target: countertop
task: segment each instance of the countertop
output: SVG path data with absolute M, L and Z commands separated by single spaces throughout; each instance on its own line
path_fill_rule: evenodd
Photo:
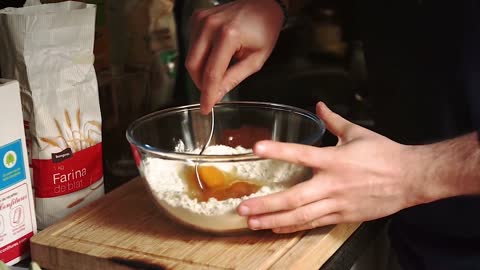
M 367 249 L 372 242 L 377 236 L 380 231 L 382 230 L 386 223 L 386 219 L 378 220 L 361 224 L 352 234 L 351 232 L 346 234 L 338 233 L 338 231 L 347 230 L 348 226 L 343 229 L 340 225 L 335 234 L 336 235 L 329 238 L 335 238 L 335 243 L 337 243 L 332 246 L 335 248 L 335 251 L 331 253 L 327 252 L 327 258 L 321 262 L 321 270 L 348 270 L 361 255 L 363 251 Z M 114 196 L 121 197 L 127 202 L 130 198 L 125 197 L 127 188 L 132 188 L 141 189 L 141 186 L 139 184 L 139 178 L 124 185 L 117 190 L 106 196 L 98 202 L 91 206 L 87 206 L 86 209 L 82 209 L 79 213 L 74 214 L 72 218 L 68 218 L 60 223 L 63 224 L 57 224 L 50 227 L 38 235 L 34 237 L 34 242 L 38 242 L 37 243 L 36 255 L 39 259 L 38 244 L 53 245 L 46 250 L 44 254 L 49 254 L 50 257 L 55 257 L 50 255 L 54 254 L 58 257 L 63 248 L 63 252 L 69 244 L 68 241 L 64 241 L 57 237 L 64 232 L 59 232 L 62 228 L 68 225 L 73 234 L 75 230 L 75 226 L 81 223 L 79 220 L 82 219 L 84 224 L 86 219 L 88 224 L 87 216 L 95 215 L 96 208 L 97 208 L 103 204 L 107 203 L 108 199 Z M 290 250 L 295 250 L 294 247 L 298 250 L 298 245 L 296 241 L 290 242 L 290 246 L 288 251 L 284 254 L 278 255 L 281 260 L 288 261 L 283 258 L 288 257 L 288 253 L 295 254 L 295 252 Z M 304 242 L 312 241 L 316 241 L 314 237 L 317 237 L 322 234 L 328 233 L 328 231 L 320 229 L 320 231 L 311 233 L 310 236 L 310 240 Z M 271 237 L 273 236 L 261 236 L 260 239 L 269 239 L 268 241 L 273 241 L 270 248 L 278 249 L 278 247 L 282 248 L 282 246 L 276 244 L 274 238 L 270 239 Z M 312 248 L 317 248 L 319 253 L 319 257 L 323 256 L 324 257 L 326 256 L 324 252 L 321 248 L 322 245 L 318 245 L 312 244 Z M 17 265 L 17 267 L 12 269 L 18 270 L 27 269 L 25 264 L 29 261 L 25 261 Z M 162 249 L 160 244 L 157 243 L 161 240 L 168 242 L 171 239 L 159 239 L 156 244 L 156 249 Z M 133 223 L 121 228 L 123 230 L 132 226 L 137 226 Z M 140 227 L 135 227 L 135 231 L 144 231 L 144 228 Z M 49 236 L 54 236 L 58 238 L 51 240 L 45 241 Z M 316 257 L 315 253 L 311 255 L 305 256 L 306 261 L 310 258 L 308 256 L 312 257 Z M 327 234 L 326 237 L 320 237 L 318 241 L 324 241 L 328 236 Z M 135 246 L 137 254 L 142 247 Z M 338 235 L 351 235 L 344 239 Z M 146 250 L 149 250 L 146 254 L 150 254 L 152 250 L 150 246 L 150 250 L 146 246 Z M 128 252 L 124 255 L 127 257 L 133 254 Z M 129 236 L 127 241 L 135 241 L 130 238 L 133 236 Z M 98 222 L 98 220 L 91 220 L 92 224 Z M 185 235 L 185 231 L 181 231 L 179 235 Z M 208 240 L 204 243 L 209 243 L 213 239 L 205 239 Z M 97 254 L 90 254 L 89 253 L 90 257 L 95 257 Z M 58 262 L 58 258 L 49 259 Z M 116 244 L 122 240 L 115 240 L 115 244 Z M 279 242 L 286 241 L 283 237 Z M 201 238 L 196 239 L 201 241 L 206 240 Z M 162 235 L 159 236 L 152 234 L 155 237 L 162 237 Z M 71 254 L 71 250 L 68 250 L 67 254 Z M 100 260 L 103 258 L 93 258 L 96 260 Z M 143 268 L 130 268 L 133 269 L 145 269 Z M 138 201 L 139 205 L 141 206 L 142 202 Z M 108 223 L 104 223 L 107 227 L 108 227 Z M 261 247 L 259 248 L 257 247 L 261 253 Z M 153 232 L 149 232 L 145 232 L 148 234 Z M 61 260 L 65 260 L 64 256 Z M 118 218 L 116 217 L 112 217 L 113 219 Z M 299 236 L 304 238 L 304 235 Z M 81 240 L 79 235 L 79 239 L 74 240 Z M 187 262 L 190 259 L 186 258 Z M 122 194 L 122 188 L 124 192 Z M 115 208 L 115 205 L 111 206 Z M 77 228 L 81 230 L 81 227 Z M 308 236 L 308 233 L 304 234 Z M 193 237 L 197 237 L 194 234 Z M 302 243 L 300 240 L 298 243 Z M 106 256 L 112 256 L 107 254 Z M 218 241 L 214 239 L 213 241 Z M 48 236 L 46 239 L 45 236 Z M 145 216 L 149 216 L 149 214 Z M 119 220 L 115 220 L 118 222 Z M 272 245 L 276 245 L 275 247 Z M 210 248 L 213 246 L 209 246 Z M 115 251 L 111 251 L 115 253 Z M 81 225 L 84 226 L 85 224 Z M 168 229 L 171 230 L 172 228 Z M 269 267 L 266 268 L 270 269 Z

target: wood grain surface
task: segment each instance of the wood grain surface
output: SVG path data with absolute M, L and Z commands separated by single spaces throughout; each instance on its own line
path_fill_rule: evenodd
M 115 270 L 148 269 L 154 270 L 169 269 L 251 269 L 255 270 L 274 269 L 318 269 L 348 238 L 361 224 L 344 224 L 320 228 L 304 232 L 285 235 L 278 235 L 268 231 L 259 231 L 233 236 L 216 236 L 192 230 L 175 223 L 166 217 L 158 210 L 145 189 L 141 179 L 137 178 L 127 183 L 104 197 L 58 223 L 49 227 L 36 235 L 31 240 L 32 259 L 38 262 L 44 268 L 54 270 Z

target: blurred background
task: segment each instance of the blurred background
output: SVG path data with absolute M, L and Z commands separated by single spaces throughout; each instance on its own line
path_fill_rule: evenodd
M 86 0 L 82 2 L 97 4 L 97 10 L 94 52 L 103 122 L 104 167 L 106 191 L 110 191 L 136 176 L 138 172 L 125 137 L 125 130 L 132 121 L 145 114 L 168 107 L 195 103 L 199 102 L 199 94 L 183 65 L 189 42 L 189 22 L 194 10 L 221 4 L 229 1 L 210 0 Z M 334 110 L 350 120 L 373 129 L 374 123 L 371 118 L 366 84 L 367 76 L 362 44 L 358 37 L 355 24 L 352 0 L 303 0 L 295 2 L 289 23 L 280 36 L 276 47 L 262 70 L 249 78 L 226 96 L 224 100 L 254 100 L 287 104 L 313 111 L 317 101 L 324 101 Z M 1 0 L 0 8 L 23 6 L 25 1 Z M 324 145 L 333 145 L 337 140 L 328 133 L 323 142 Z M 42 0 L 43 3 L 55 2 L 59 0 Z

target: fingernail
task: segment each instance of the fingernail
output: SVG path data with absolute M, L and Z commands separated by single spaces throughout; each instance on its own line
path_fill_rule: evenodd
M 249 214 L 250 210 L 247 206 L 242 205 L 242 207 L 241 205 L 238 209 L 238 213 L 243 216 L 247 216 Z
M 259 229 L 260 227 L 260 221 L 257 219 L 250 219 L 249 222 L 249 227 L 252 229 Z

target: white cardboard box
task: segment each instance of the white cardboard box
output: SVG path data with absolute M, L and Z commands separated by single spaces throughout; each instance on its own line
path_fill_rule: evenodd
M 13 264 L 28 256 L 30 245 L 29 239 L 37 232 L 34 208 L 34 202 L 31 183 L 24 129 L 21 103 L 19 85 L 17 81 L 6 80 L 0 79 L 0 260 L 9 265 Z

